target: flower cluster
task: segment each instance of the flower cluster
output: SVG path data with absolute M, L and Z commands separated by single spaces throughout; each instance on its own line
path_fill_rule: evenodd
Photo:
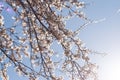
M 3 79 L 4 80 L 8 80 L 6 71 L 2 71 L 5 69 L 3 68 L 7 69 L 4 65 L 11 64 L 15 66 L 15 70 L 19 75 L 23 75 L 29 78 L 29 80 L 36 80 L 40 78 L 42 78 L 46 80 L 64 80 L 67 78 L 70 80 L 87 80 L 91 75 L 94 79 L 97 76 L 92 76 L 95 72 L 96 71 L 92 70 L 90 70 L 96 66 L 90 62 L 89 57 L 91 51 L 85 47 L 83 45 L 82 41 L 78 38 L 77 37 L 75 33 L 77 31 L 72 31 L 66 28 L 66 23 L 65 25 L 66 20 L 72 17 L 76 16 L 87 21 L 88 20 L 85 15 L 82 11 L 81 11 L 83 7 L 84 9 L 85 3 L 78 0 L 6 0 L 6 4 L 7 2 L 15 12 L 15 16 L 12 17 L 13 22 L 14 20 L 13 26 L 9 26 L 9 27 L 4 26 L 3 17 L 4 16 L 0 15 L 0 54 L 0 60 L 1 66 L 4 66 L 1 68 L 1 72 Z M 63 51 L 63 54 L 57 53 L 52 47 L 56 41 L 57 42 L 60 43 L 55 45 L 60 45 L 60 49 L 61 47 Z M 56 56 L 56 54 L 58 54 L 57 58 L 59 59 L 55 60 Z M 66 11 L 66 14 L 63 14 L 62 11 Z M 61 75 L 57 75 L 58 71 Z M 26 63 L 25 61 L 27 61 L 27 65 Z
M 1 14 L 0 16 L 0 26 L 3 26 L 4 22 L 3 20 L 4 20 L 3 16 Z

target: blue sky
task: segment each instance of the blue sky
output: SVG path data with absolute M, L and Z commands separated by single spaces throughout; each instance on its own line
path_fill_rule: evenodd
M 81 31 L 79 37 L 83 40 L 87 47 L 93 50 L 103 53 L 107 53 L 107 55 L 103 57 L 104 56 L 98 55 L 93 55 L 91 60 L 99 65 L 99 79 L 102 80 L 120 80 L 120 78 L 118 74 L 120 74 L 120 40 L 120 22 L 120 11 L 118 11 L 120 8 L 120 0 L 82 0 L 84 1 L 88 3 L 88 4 L 84 10 L 86 14 L 88 17 L 89 18 L 93 20 L 105 20 L 97 23 L 94 23 L 89 25 Z M 78 25 L 75 24 L 80 23 L 80 21 L 75 19 L 71 21 L 73 21 L 76 23 L 72 24 L 74 23 L 70 23 L 66 26 L 69 28 L 73 29 L 73 30 L 77 28 Z M 15 74 L 15 73 L 10 71 L 12 71 L 10 68 L 9 73 L 11 78 L 9 79 L 12 80 L 21 80 L 22 78 L 15 77 L 16 75 L 13 76 L 12 73 Z M 7 13 L 3 14 L 6 15 L 7 15 Z
M 107 55 L 103 57 L 100 53 L 100 55 L 93 55 L 91 60 L 99 65 L 98 76 L 99 76 L 99 80 L 120 80 L 119 73 L 120 75 L 120 48 L 120 28 L 120 0 L 88 0 L 90 1 L 86 0 L 84 1 L 88 3 L 88 4 L 84 10 L 89 19 L 93 20 L 97 20 L 98 22 L 99 23 L 94 23 L 89 25 L 83 29 L 80 33 L 79 37 L 83 40 L 85 44 L 88 48 L 96 51 L 102 53 L 107 53 Z M 67 26 L 73 30 L 77 28 L 76 26 L 79 26 L 80 20 L 74 18 Z M 74 25 L 72 21 L 74 21 L 75 24 Z
M 120 15 L 119 11 L 120 7 L 120 0 L 100 0 L 92 1 L 94 0 L 89 0 L 90 4 L 91 2 L 93 3 L 89 6 L 87 6 L 86 11 L 85 9 L 87 15 L 88 15 L 90 19 L 98 20 L 102 19 L 105 20 L 98 23 L 89 25 L 83 30 L 82 30 L 80 35 L 81 39 L 85 42 L 87 47 L 93 50 L 95 50 L 99 52 L 103 52 L 107 53 L 107 55 L 103 57 L 98 56 L 100 55 L 93 56 L 93 61 L 95 61 L 99 66 L 99 79 L 102 80 L 120 80 L 120 77 L 117 75 L 120 74 L 120 48 L 120 29 Z M 117 72 L 116 70 L 117 68 Z M 87 3 L 87 0 L 86 1 Z

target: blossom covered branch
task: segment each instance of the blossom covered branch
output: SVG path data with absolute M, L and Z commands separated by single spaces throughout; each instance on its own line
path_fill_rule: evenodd
M 0 15 L 0 62 L 2 67 L 1 68 L 1 72 L 0 72 L 3 79 L 4 80 L 8 80 L 7 69 L 10 65 L 14 65 L 15 69 L 16 72 L 20 75 L 25 75 L 30 80 L 63 80 L 67 79 L 68 80 L 86 80 L 90 78 L 91 76 L 94 80 L 96 79 L 95 64 L 91 63 L 89 55 L 90 55 L 91 51 L 82 45 L 83 44 L 81 40 L 76 36 L 81 28 L 80 29 L 79 27 L 77 31 L 72 31 L 66 28 L 66 23 L 65 25 L 66 20 L 72 17 L 76 16 L 86 21 L 87 23 L 81 26 L 82 27 L 86 26 L 86 24 L 90 23 L 90 21 L 81 10 L 85 7 L 85 3 L 78 0 L 6 0 L 6 3 L 11 7 L 15 14 L 16 15 L 12 17 L 14 22 L 13 26 L 6 27 L 4 24 L 4 16 Z M 61 47 L 63 51 L 63 54 L 60 53 L 56 53 L 54 49 L 52 47 L 54 42 L 58 42 Z M 58 54 L 58 60 L 55 60 L 56 56 L 56 54 Z M 24 64 L 24 60 L 26 60 L 28 64 Z M 66 12 L 66 14 L 63 14 L 64 9 Z M 61 73 L 58 76 L 57 73 Z

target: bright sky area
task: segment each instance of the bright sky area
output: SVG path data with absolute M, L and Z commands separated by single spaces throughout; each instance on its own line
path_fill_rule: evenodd
M 80 32 L 80 37 L 85 43 L 87 47 L 93 50 L 97 51 L 101 53 L 107 53 L 107 55 L 103 57 L 104 56 L 98 55 L 93 55 L 91 60 L 99 65 L 98 76 L 99 74 L 99 80 L 120 80 L 120 48 L 120 28 L 120 0 L 83 0 L 88 3 L 88 4 L 85 9 L 86 14 L 90 19 L 95 20 L 100 20 L 100 22 L 91 24 L 89 25 Z M 23 78 L 18 79 L 17 77 L 16 79 L 13 77 L 17 75 L 13 75 L 11 74 L 13 73 L 9 72 L 11 78 L 9 79 L 12 80 L 20 80 Z M 74 26 L 71 22 L 69 25 L 73 25 L 71 27 L 73 30 L 75 25 Z M 79 22 L 80 23 L 79 21 L 75 21 L 75 22 Z
M 99 65 L 99 80 L 120 80 L 120 21 L 120 0 L 90 0 L 88 1 L 92 4 L 89 6 L 87 6 L 86 10 L 86 14 L 92 19 L 97 20 L 101 20 L 101 22 L 94 24 L 92 24 L 88 26 L 83 30 L 82 30 L 80 35 L 81 39 L 85 42 L 87 47 L 91 49 L 95 50 L 99 52 L 103 52 L 107 53 L 107 55 L 103 57 L 98 56 L 100 55 L 93 56 L 93 60 Z M 87 0 L 86 1 L 87 3 Z

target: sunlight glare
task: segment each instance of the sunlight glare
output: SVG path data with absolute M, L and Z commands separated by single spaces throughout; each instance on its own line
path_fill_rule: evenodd
M 107 80 L 120 80 L 120 66 L 119 61 L 111 61 L 111 63 L 110 64 L 106 64 L 107 66 L 106 65 L 103 75 L 104 73 L 104 79 Z

